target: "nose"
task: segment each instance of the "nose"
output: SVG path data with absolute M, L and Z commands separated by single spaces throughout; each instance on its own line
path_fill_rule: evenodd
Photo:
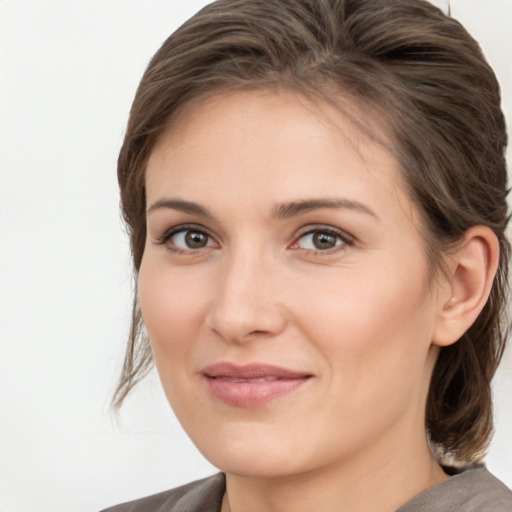
M 287 317 L 284 305 L 279 301 L 278 282 L 276 265 L 270 261 L 266 261 L 262 255 L 245 251 L 245 254 L 236 254 L 224 261 L 216 283 L 216 293 L 206 317 L 206 323 L 208 327 L 224 340 L 236 343 L 244 343 L 251 340 L 272 337 L 278 335 L 285 329 L 287 322 Z

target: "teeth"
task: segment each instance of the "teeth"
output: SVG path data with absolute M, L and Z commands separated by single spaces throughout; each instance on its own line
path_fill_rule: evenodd
M 222 377 L 219 379 L 227 382 L 240 383 L 249 383 L 268 382 L 278 380 L 278 378 L 276 377 L 270 376 L 268 377 L 254 378 L 250 379 L 238 378 L 232 378 Z

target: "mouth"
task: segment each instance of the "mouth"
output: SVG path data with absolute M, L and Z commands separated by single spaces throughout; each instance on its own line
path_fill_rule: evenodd
M 202 373 L 211 394 L 214 398 L 230 406 L 247 408 L 262 406 L 278 398 L 293 392 L 306 383 L 312 378 L 312 374 L 297 371 L 272 365 L 254 363 L 241 366 L 226 362 L 220 362 L 203 369 Z

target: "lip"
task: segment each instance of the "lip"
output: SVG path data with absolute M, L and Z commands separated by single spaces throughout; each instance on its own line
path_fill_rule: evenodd
M 260 363 L 253 363 L 242 365 L 226 362 L 220 362 L 203 368 L 202 372 L 208 388 L 213 397 L 230 406 L 248 408 L 262 406 L 280 397 L 291 393 L 306 383 L 311 378 L 312 374 L 293 370 L 277 366 Z

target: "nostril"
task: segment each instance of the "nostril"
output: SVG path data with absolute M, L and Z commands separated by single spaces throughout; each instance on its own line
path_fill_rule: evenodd
M 264 339 L 280 333 L 286 327 L 286 313 L 276 300 L 271 301 L 259 294 L 247 293 L 242 296 L 239 288 L 235 289 L 225 284 L 224 288 L 208 307 L 205 319 L 206 326 L 209 330 L 214 332 L 223 339 L 239 343 Z

